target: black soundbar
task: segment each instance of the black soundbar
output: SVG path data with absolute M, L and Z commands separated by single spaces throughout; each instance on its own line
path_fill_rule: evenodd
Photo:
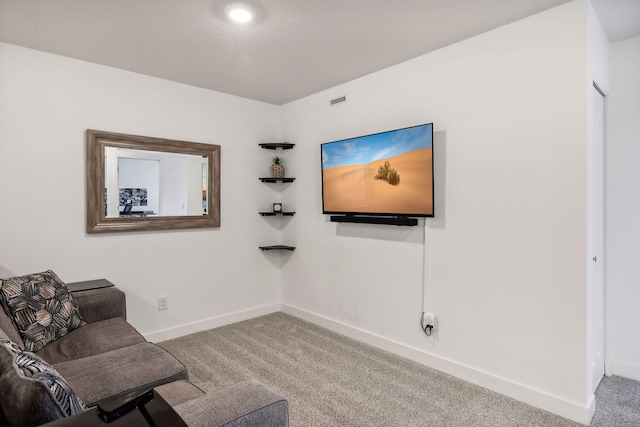
M 346 222 L 351 223 L 357 223 L 380 224 L 403 226 L 416 226 L 418 222 L 417 218 L 403 217 L 390 217 L 368 216 L 341 215 L 339 216 L 331 216 L 329 221 L 342 223 Z

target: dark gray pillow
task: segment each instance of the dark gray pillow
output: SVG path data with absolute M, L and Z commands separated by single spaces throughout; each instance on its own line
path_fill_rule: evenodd
M 24 343 L 24 348 L 28 351 L 35 352 L 56 339 L 65 335 L 75 329 L 86 324 L 81 317 L 75 300 L 66 286 L 53 271 L 49 270 L 44 272 L 18 277 L 0 279 L 0 300 L 6 312 L 10 316 Z
M 35 354 L 21 350 L 16 344 L 6 339 L 0 339 L 0 397 L 0 409 L 11 427 L 35 426 L 68 416 L 83 412 L 85 407 L 81 400 L 77 397 L 68 384 L 55 369 Z

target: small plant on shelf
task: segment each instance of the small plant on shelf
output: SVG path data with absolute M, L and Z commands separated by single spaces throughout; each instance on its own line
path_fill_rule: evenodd
M 283 158 L 280 156 L 275 155 L 272 159 L 272 176 L 275 178 L 280 178 L 284 177 L 285 171 L 283 163 Z

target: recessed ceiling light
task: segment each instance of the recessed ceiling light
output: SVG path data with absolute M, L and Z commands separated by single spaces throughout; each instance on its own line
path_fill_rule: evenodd
M 229 5 L 225 8 L 225 12 L 228 17 L 235 22 L 241 23 L 245 23 L 249 22 L 253 20 L 255 15 L 255 11 L 250 6 L 238 3 Z

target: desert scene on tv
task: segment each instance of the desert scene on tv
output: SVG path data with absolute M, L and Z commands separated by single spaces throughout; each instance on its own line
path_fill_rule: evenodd
M 432 152 L 432 129 L 427 125 L 341 141 L 322 145 L 323 190 L 324 212 L 340 212 L 415 215 L 433 215 Z

